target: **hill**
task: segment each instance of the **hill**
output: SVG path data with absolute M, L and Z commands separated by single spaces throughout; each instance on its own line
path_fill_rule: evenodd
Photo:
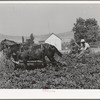
M 62 42 L 66 42 L 70 41 L 70 39 L 74 38 L 74 35 L 72 31 L 70 32 L 66 32 L 55 34 L 62 39 Z M 0 34 L 0 41 L 4 40 L 2 39 L 7 39 L 12 40 L 18 42 L 22 42 L 22 36 L 13 36 Z M 48 38 L 49 35 L 50 37 L 50 34 L 46 34 L 42 35 L 35 35 L 35 42 L 37 43 L 39 41 L 44 40 Z M 25 39 L 28 39 L 30 37 L 28 36 L 24 36 Z
M 71 30 L 70 32 L 66 32 L 55 34 L 62 39 L 62 42 L 68 42 L 72 39 L 74 38 L 74 34 Z M 35 36 L 35 40 L 36 42 L 40 41 L 45 40 L 50 36 L 50 34 L 47 34 L 43 35 Z
M 66 32 L 60 33 L 58 35 L 62 40 L 64 42 L 68 42 L 72 39 L 74 38 L 74 34 L 71 30 L 70 32 Z
M 0 41 L 4 40 L 2 39 L 7 39 L 12 40 L 17 42 L 21 42 L 22 37 L 20 36 L 13 36 L 0 34 Z

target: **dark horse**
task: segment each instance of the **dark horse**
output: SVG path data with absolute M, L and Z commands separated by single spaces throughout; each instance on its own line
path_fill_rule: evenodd
M 5 39 L 1 41 L 0 46 L 0 51 L 1 51 L 9 47 L 10 46 L 17 44 L 18 43 L 7 39 Z
M 23 44 L 19 44 L 15 43 L 14 45 L 10 45 L 8 49 L 7 48 L 9 56 L 9 57 L 14 56 L 13 57 L 15 61 L 22 60 L 24 64 L 24 67 L 27 67 L 27 61 L 32 60 L 39 60 L 43 61 L 45 67 L 46 65 L 45 55 L 46 56 L 47 56 L 51 62 L 52 63 L 53 63 L 57 60 L 54 59 L 54 55 L 55 53 L 59 55 L 61 58 L 62 55 L 55 46 L 45 43 L 46 44 L 35 44 L 31 45 L 28 49 L 24 49 L 24 48 Z M 16 55 L 13 56 L 13 55 L 14 53 Z
M 10 55 L 8 52 L 8 48 L 12 47 L 11 48 L 14 46 L 20 45 L 18 43 L 7 39 L 5 39 L 1 41 L 0 46 L 0 51 L 4 50 L 3 51 L 3 53 L 7 55 L 7 56 L 11 56 Z M 17 50 L 12 50 L 15 52 Z

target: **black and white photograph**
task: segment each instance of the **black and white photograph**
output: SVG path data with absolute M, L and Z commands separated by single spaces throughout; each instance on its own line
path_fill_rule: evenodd
M 86 4 L 78 3 L 73 4 L 69 3 L 57 3 L 59 4 L 53 3 L 15 3 L 0 3 L 0 89 L 44 89 L 45 92 L 55 92 L 47 89 L 100 89 L 100 4 L 94 4 L 84 3 Z

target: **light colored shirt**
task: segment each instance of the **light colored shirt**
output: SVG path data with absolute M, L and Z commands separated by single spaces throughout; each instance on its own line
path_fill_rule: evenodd
M 85 50 L 91 47 L 90 46 L 89 44 L 85 42 L 85 47 L 82 46 L 81 50 Z

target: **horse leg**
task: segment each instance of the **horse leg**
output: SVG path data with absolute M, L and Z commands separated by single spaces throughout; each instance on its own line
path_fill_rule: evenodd
M 57 61 L 54 59 L 54 55 L 52 58 L 52 63 L 53 65 L 57 65 Z
M 14 66 L 14 70 L 18 69 L 17 68 L 17 66 L 15 62 L 16 60 L 15 56 L 13 54 L 10 56 L 12 63 L 13 61 Z
M 56 65 L 56 61 L 57 62 L 54 58 L 54 56 L 50 57 L 52 56 L 48 56 L 49 59 L 52 64 L 52 65 Z
M 46 63 L 45 57 L 44 55 L 42 62 L 43 60 L 43 65 L 45 68 L 47 64 Z
M 27 60 L 25 58 L 23 61 L 24 65 L 24 69 L 26 69 L 27 65 Z

